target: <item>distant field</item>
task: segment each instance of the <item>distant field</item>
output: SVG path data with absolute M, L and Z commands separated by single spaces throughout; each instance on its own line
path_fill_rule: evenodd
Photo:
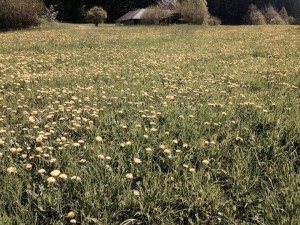
M 23 31 L 0 33 L 0 224 L 167 224 L 299 224 L 300 216 L 300 26 L 275 26 L 205 27 L 181 25 L 154 27 L 127 27 L 108 25 L 97 28 L 66 24 Z

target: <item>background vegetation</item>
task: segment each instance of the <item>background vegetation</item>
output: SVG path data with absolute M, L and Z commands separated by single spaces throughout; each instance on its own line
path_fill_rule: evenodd
M 297 224 L 300 219 L 300 175 L 299 166 L 300 142 L 299 138 L 300 122 L 299 98 L 300 76 L 300 51 L 299 26 L 263 26 L 259 28 L 248 26 L 211 28 L 198 26 L 131 27 L 101 26 L 97 29 L 92 26 L 58 25 L 44 30 L 35 28 L 25 32 L 8 32 L 0 35 L 0 224 L 204 224 Z
M 41 22 L 40 18 L 44 13 L 44 5 L 42 1 L 38 0 L 0 0 L 0 30 L 3 29 L 20 28 L 27 27 L 40 24 Z
M 155 5 L 160 1 L 156 0 L 146 0 L 142 1 L 138 0 L 45 0 L 47 6 L 51 5 L 57 5 L 57 9 L 60 13 L 57 18 L 62 21 L 73 22 L 81 22 L 82 14 L 82 9 L 84 8 L 88 9 L 96 5 L 101 6 L 107 11 L 108 15 L 107 22 L 113 22 L 130 10 L 147 7 L 151 5 Z M 259 9 L 262 9 L 270 4 L 274 6 L 278 11 L 284 6 L 287 10 L 289 15 L 300 19 L 300 2 L 297 0 L 242 0 L 244 1 L 236 0 L 207 0 L 209 12 L 212 16 L 220 18 L 223 24 L 243 24 L 246 22 L 246 18 L 249 7 L 252 4 L 256 5 Z

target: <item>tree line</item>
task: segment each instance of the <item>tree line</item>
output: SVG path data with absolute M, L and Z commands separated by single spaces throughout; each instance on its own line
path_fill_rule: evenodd
M 108 16 L 106 21 L 110 23 L 113 22 L 130 10 L 147 7 L 148 6 L 155 5 L 159 2 L 155 0 L 82 0 L 45 0 L 46 6 L 54 5 L 56 10 L 60 12 L 56 18 L 61 21 L 80 23 L 85 21 L 85 14 L 87 10 L 96 5 L 104 8 L 107 12 Z M 258 9 L 263 10 L 271 4 L 278 12 L 283 6 L 287 10 L 288 14 L 296 18 L 300 18 L 300 0 L 207 0 L 208 9 L 211 16 L 218 17 L 222 22 L 222 24 L 244 24 L 250 7 L 251 5 L 255 5 Z

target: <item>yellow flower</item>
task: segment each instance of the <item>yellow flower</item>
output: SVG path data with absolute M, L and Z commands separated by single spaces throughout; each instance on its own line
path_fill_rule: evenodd
M 208 165 L 210 162 L 209 161 L 205 159 L 206 160 L 204 160 L 201 162 L 205 165 Z
M 139 164 L 143 162 L 138 158 L 134 158 L 133 162 L 134 160 L 134 163 Z
M 140 196 L 140 192 L 136 190 L 133 190 L 133 194 L 136 196 Z
M 39 168 L 38 173 L 43 174 L 47 171 L 44 169 L 40 169 Z
M 63 179 L 64 180 L 65 180 L 69 177 L 65 174 L 63 173 L 59 175 L 59 178 Z
M 101 136 L 98 136 L 94 139 L 98 142 L 102 142 L 103 140 Z
M 127 173 L 125 177 L 129 179 L 133 179 L 133 174 L 129 173 L 128 174 Z
M 50 174 L 52 175 L 50 176 L 56 177 L 62 173 L 58 170 L 53 170 Z
M 56 179 L 53 177 L 48 177 L 50 178 L 47 178 L 48 183 L 51 183 L 49 184 L 54 183 L 56 182 Z
M 9 174 L 13 174 L 17 173 L 17 171 L 16 167 L 9 167 L 8 166 L 7 171 Z
M 75 217 L 75 212 L 74 211 L 70 211 L 67 215 L 67 217 L 71 219 Z

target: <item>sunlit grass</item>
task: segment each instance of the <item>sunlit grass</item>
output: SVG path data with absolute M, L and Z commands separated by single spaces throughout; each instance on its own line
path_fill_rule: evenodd
M 97 28 L 89 26 L 58 24 L 54 26 L 0 34 L 0 224 L 219 224 L 296 224 L 300 219 L 300 177 L 299 173 L 300 135 L 300 49 L 299 26 L 229 27 L 170 26 L 156 27 L 124 27 L 107 25 Z

